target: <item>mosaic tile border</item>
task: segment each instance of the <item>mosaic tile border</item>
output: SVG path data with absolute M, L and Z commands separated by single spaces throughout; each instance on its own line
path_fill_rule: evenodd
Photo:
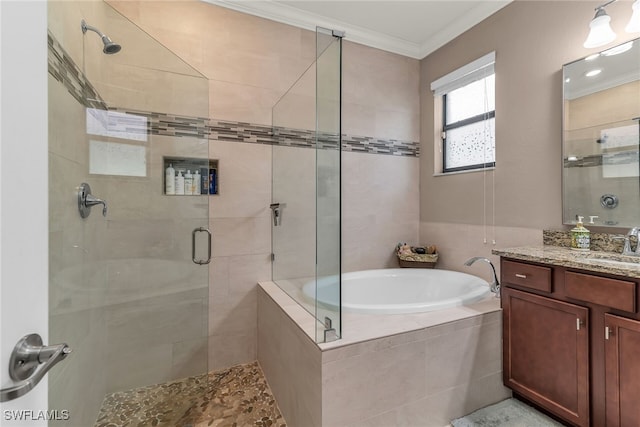
M 317 133 L 312 130 L 295 129 L 248 123 L 145 111 L 138 111 L 109 107 L 51 33 L 48 32 L 48 70 L 51 75 L 65 86 L 73 97 L 82 105 L 86 107 L 145 117 L 147 118 L 147 134 L 180 137 L 190 137 L 221 141 L 274 145 L 309 148 L 332 149 L 337 150 L 339 139 L 337 134 Z M 341 134 L 342 151 L 386 155 L 419 157 L 419 142 Z M 107 116 L 105 127 L 126 128 L 127 123 L 122 114 Z
M 85 77 L 82 71 L 75 63 L 62 47 L 52 34 L 48 30 L 48 71 L 50 75 L 65 86 L 73 97 L 83 106 L 92 108 L 107 109 L 107 105 L 99 95 L 95 89 Z
M 598 154 L 586 156 L 569 161 L 566 157 L 564 160 L 564 167 L 567 168 L 593 167 L 597 166 L 610 165 L 637 164 L 640 158 L 640 150 L 627 150 L 629 151 L 624 151 Z

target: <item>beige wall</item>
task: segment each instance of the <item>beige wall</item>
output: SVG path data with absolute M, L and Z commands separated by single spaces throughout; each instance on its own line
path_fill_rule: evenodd
M 421 156 L 420 160 L 421 188 L 420 204 L 421 238 L 446 247 L 450 240 L 462 240 L 471 255 L 488 255 L 492 246 L 503 247 L 508 243 L 498 238 L 493 246 L 491 237 L 503 235 L 511 228 L 537 229 L 562 227 L 561 178 L 562 97 L 562 65 L 594 52 L 581 47 L 598 2 L 568 1 L 523 1 L 517 0 L 428 56 L 421 61 L 420 81 L 421 111 Z M 491 51 L 496 51 L 496 169 L 485 177 L 482 172 L 433 177 L 434 165 L 434 98 L 429 88 L 430 82 Z M 612 18 L 612 26 L 619 36 L 618 42 L 633 38 L 622 29 L 630 17 L 631 3 L 627 1 L 610 5 L 606 10 Z M 489 224 L 489 242 L 484 244 L 484 232 L 475 233 L 466 228 L 460 231 L 458 225 L 481 226 Z M 508 244 L 527 244 L 536 242 L 529 233 L 523 233 L 521 239 L 509 239 Z M 457 247 L 444 254 L 444 258 L 460 257 Z M 436 239 L 428 230 L 436 225 L 443 234 Z M 482 203 L 486 191 L 488 203 Z M 494 213 L 496 229 L 492 228 Z
M 640 81 L 634 81 L 567 101 L 565 103 L 566 130 L 577 130 L 597 125 L 603 125 L 615 122 L 625 121 L 635 117 L 640 113 Z

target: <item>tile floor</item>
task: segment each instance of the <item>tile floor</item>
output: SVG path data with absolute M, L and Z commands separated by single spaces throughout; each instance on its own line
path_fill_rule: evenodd
M 224 370 L 187 378 L 175 381 L 116 393 L 106 396 L 94 427 L 145 427 L 149 426 L 172 427 L 236 426 L 279 427 L 287 427 L 258 362 L 235 366 Z

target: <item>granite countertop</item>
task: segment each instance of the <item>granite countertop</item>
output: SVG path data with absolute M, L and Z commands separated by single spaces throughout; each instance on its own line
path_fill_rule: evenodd
M 567 267 L 634 278 L 640 278 L 640 257 L 630 256 L 624 256 L 618 253 L 598 251 L 581 252 L 572 250 L 565 247 L 545 245 L 541 246 L 529 246 L 500 249 L 491 251 L 493 254 L 508 258 L 545 264 Z

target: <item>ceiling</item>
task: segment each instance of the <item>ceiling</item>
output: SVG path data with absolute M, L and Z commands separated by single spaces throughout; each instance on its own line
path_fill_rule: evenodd
M 280 22 L 315 31 L 315 26 L 344 31 L 346 40 L 385 50 L 414 58 L 421 59 L 510 3 L 512 0 L 351 0 L 344 1 L 332 0 L 297 0 L 291 1 L 269 0 L 203 0 L 210 3 Z
M 592 55 L 588 57 L 563 66 L 564 90 L 564 98 L 571 100 L 627 83 L 640 80 L 640 62 L 634 59 L 640 58 L 640 39 L 636 39 Z M 598 74 L 589 77 L 588 73 L 593 70 L 601 70 Z M 622 50 L 626 46 L 629 50 Z

